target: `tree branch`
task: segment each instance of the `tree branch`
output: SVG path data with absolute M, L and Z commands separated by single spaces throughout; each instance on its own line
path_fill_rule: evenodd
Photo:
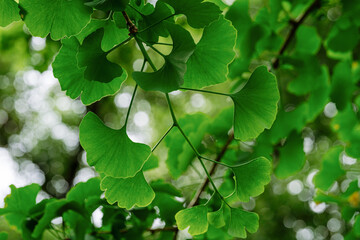
M 285 52 L 291 41 L 293 39 L 298 28 L 304 21 L 309 14 L 314 10 L 318 8 L 321 4 L 321 0 L 315 0 L 310 6 L 304 13 L 298 21 L 289 20 L 292 26 L 292 27 L 281 48 L 277 57 L 273 63 L 273 66 L 275 69 L 279 67 L 280 56 Z

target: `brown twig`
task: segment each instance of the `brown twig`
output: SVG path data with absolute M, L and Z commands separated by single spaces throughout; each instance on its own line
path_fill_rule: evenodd
M 122 11 L 122 13 L 124 17 L 128 27 L 129 31 L 129 35 L 131 36 L 135 35 L 138 31 L 138 28 L 136 26 L 131 20 L 125 11 Z
M 306 18 L 313 10 L 317 9 L 320 4 L 321 4 L 321 0 L 315 0 L 304 13 L 300 18 L 298 21 L 290 20 L 292 27 L 289 34 L 287 36 L 281 48 L 277 57 L 273 63 L 273 67 L 276 69 L 279 65 L 280 57 L 285 51 L 294 37 L 297 30 L 299 26 L 303 23 Z

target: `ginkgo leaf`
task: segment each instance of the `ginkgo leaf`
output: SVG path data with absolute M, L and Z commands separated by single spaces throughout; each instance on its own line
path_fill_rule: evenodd
M 339 24 L 335 25 L 331 30 L 326 41 L 326 44 L 327 48 L 335 52 L 345 52 L 352 51 L 358 43 L 360 36 L 357 25 L 351 24 L 347 24 L 343 26 L 342 26 L 340 22 Z
M 158 1 L 156 4 L 155 9 L 151 14 L 147 15 L 142 15 L 139 21 L 138 27 L 140 32 L 138 34 L 141 38 L 143 40 L 147 41 L 151 43 L 153 42 L 157 42 L 159 38 L 159 36 L 166 37 L 170 34 L 169 33 L 166 27 L 166 22 L 170 21 L 173 22 L 173 16 L 172 18 L 168 18 L 166 17 L 172 16 L 172 12 L 168 5 L 162 2 Z M 142 30 L 147 28 L 149 27 L 152 26 L 150 30 L 141 32 Z M 158 24 L 154 26 L 153 23 L 158 23 Z M 161 21 L 166 18 L 167 20 L 165 21 Z
M 206 232 L 208 228 L 207 212 L 207 208 L 203 205 L 199 205 L 194 207 L 185 209 L 178 212 L 175 216 L 176 221 L 177 225 L 180 230 L 183 230 L 189 227 L 188 232 L 192 235 L 198 235 Z
M 214 21 L 217 20 L 221 12 L 218 6 L 212 3 L 208 2 L 203 2 L 203 0 L 190 0 L 192 1 L 184 0 L 160 0 L 166 3 L 173 7 L 175 11 L 175 14 L 184 14 L 187 18 L 188 23 L 191 27 L 198 28 L 202 28 Z
M 37 184 L 32 184 L 24 187 L 17 188 L 13 185 L 10 186 L 11 190 L 11 194 L 6 197 L 4 201 L 5 203 L 5 208 L 0 210 L 0 215 L 4 215 L 9 224 L 16 227 L 20 231 L 22 231 L 23 223 L 27 219 L 29 211 L 36 205 L 36 198 L 40 190 L 40 186 Z
M 352 77 L 352 69 L 350 61 L 342 61 L 344 62 L 339 62 L 335 67 L 333 71 L 330 97 L 332 101 L 332 102 L 336 103 L 336 106 L 338 110 L 343 111 L 346 107 L 347 105 L 351 103 L 351 99 L 353 95 L 353 91 L 355 91 L 356 87 L 353 82 Z
M 100 172 L 112 177 L 119 178 L 134 177 L 142 168 L 151 153 L 150 147 L 144 144 L 138 143 L 134 143 L 128 136 L 124 127 L 119 130 L 115 130 L 105 126 L 101 120 L 93 113 L 89 112 L 82 121 L 80 125 L 80 142 L 87 154 L 87 161 L 90 165 L 95 167 L 96 171 Z
M 247 236 L 246 230 L 251 233 L 255 233 L 257 230 L 259 226 L 259 217 L 256 213 L 244 211 L 240 209 L 235 208 L 231 208 L 230 213 L 230 219 L 228 229 L 228 233 L 231 235 L 235 237 L 242 238 L 246 238 Z
M 107 60 L 105 52 L 101 50 L 101 44 L 104 34 L 104 29 L 100 29 L 87 37 L 79 48 L 77 58 L 79 67 L 85 67 L 84 75 L 87 80 L 93 81 L 97 81 L 105 83 L 108 83 L 119 77 L 123 74 L 123 69 L 118 65 Z
M 66 36 L 70 36 L 75 35 L 81 31 L 87 24 L 90 20 L 90 16 L 92 13 L 92 8 L 85 6 L 83 0 L 55 0 L 51 1 L 45 0 L 20 0 L 20 5 L 23 10 L 24 20 L 29 30 L 34 36 L 45 37 L 50 33 L 51 38 L 54 40 L 58 40 Z
M 129 31 L 125 28 L 118 28 L 115 23 L 115 22 L 110 20 L 106 20 L 92 19 L 90 23 L 77 35 L 76 36 L 80 43 L 81 44 L 83 43 L 84 39 L 92 33 L 101 28 L 105 29 L 104 30 L 104 34 L 103 37 L 101 41 L 101 49 L 105 52 L 109 51 L 110 50 L 115 46 L 121 43 L 126 40 L 129 36 L 128 35 Z
M 247 163 L 238 166 L 233 168 L 232 169 L 235 175 L 236 185 L 236 192 L 238 197 L 240 201 L 244 202 L 248 202 L 250 199 L 250 197 L 255 197 L 259 195 L 264 192 L 264 186 L 268 184 L 271 179 L 271 170 L 272 170 L 270 161 L 263 157 L 259 157 Z
M 207 216 L 209 224 L 213 225 L 214 227 L 219 228 L 224 227 L 227 223 L 227 218 L 229 214 L 228 212 L 229 208 L 226 206 L 225 205 L 223 201 L 222 204 L 220 208 L 216 211 L 212 212 L 208 212 Z
M 170 92 L 175 90 L 179 88 L 183 83 L 184 79 L 184 75 L 186 71 L 186 63 L 189 58 L 193 52 L 195 48 L 195 44 L 189 32 L 184 29 L 178 25 L 169 23 L 166 24 L 166 25 L 172 38 L 173 43 L 173 47 L 172 52 L 168 55 L 164 57 L 165 62 L 162 68 L 157 71 L 149 73 L 145 72 L 133 72 L 133 77 L 135 81 L 139 84 L 139 86 L 145 90 L 151 91 L 155 91 Z
M 38 222 L 38 223 L 32 233 L 32 237 L 36 239 L 41 239 L 41 235 L 42 235 L 44 231 L 54 218 L 62 216 L 64 213 L 71 210 L 71 211 L 79 213 L 83 218 L 82 220 L 86 219 L 90 222 L 90 216 L 86 211 L 78 202 L 66 200 L 67 199 L 62 199 L 54 201 L 53 201 L 47 204 L 46 205 L 45 209 L 44 214 Z
M 66 198 L 67 199 L 71 201 L 75 201 L 79 203 L 84 203 L 84 200 L 91 197 L 100 197 L 102 193 L 100 189 L 100 179 L 98 178 L 92 178 L 87 181 L 88 182 L 83 182 L 79 183 L 76 185 L 67 193 Z
M 294 131 L 288 137 L 284 146 L 280 149 L 279 158 L 279 162 L 275 170 L 275 175 L 279 178 L 286 178 L 296 173 L 302 169 L 305 163 L 305 154 L 303 150 L 303 140 L 300 134 Z
M 315 54 L 319 51 L 321 44 L 321 39 L 317 32 L 316 28 L 312 26 L 306 26 L 302 25 L 297 29 L 296 34 L 296 45 L 295 47 L 296 51 L 300 53 Z
M 184 79 L 184 87 L 193 88 L 200 88 L 220 83 L 226 81 L 228 72 L 228 64 L 234 59 L 235 55 L 234 49 L 236 37 L 236 29 L 232 26 L 230 21 L 224 19 L 224 17 L 220 17 L 217 21 L 213 22 L 205 28 L 201 39 L 197 45 L 195 50 L 187 62 L 187 70 Z
M 155 197 L 155 194 L 153 190 L 149 185 L 145 179 L 142 170 L 133 177 L 123 178 L 115 178 L 107 176 L 101 180 L 101 188 L 105 193 L 105 197 L 110 204 L 117 202 L 118 206 L 122 208 L 130 209 L 135 206 L 139 207 L 143 207 L 147 206 L 152 202 Z
M 340 161 L 340 156 L 341 152 L 345 149 L 341 146 L 337 146 L 329 150 L 325 155 L 322 161 L 322 166 L 320 171 L 315 175 L 314 179 L 314 183 L 316 187 L 322 190 L 327 191 L 336 180 L 340 177 L 345 174 L 345 171 L 341 168 Z
M 85 68 L 78 68 L 77 54 L 80 44 L 74 36 L 69 39 L 62 39 L 62 46 L 52 65 L 53 67 L 54 76 L 59 80 L 62 90 L 65 91 L 68 96 L 74 99 L 78 97 L 81 93 L 81 100 L 86 105 L 92 104 L 93 102 L 97 101 L 106 96 L 111 95 L 118 91 L 120 88 L 122 83 L 126 80 L 127 76 L 126 72 L 122 72 L 122 76 L 116 76 L 112 81 L 108 82 L 101 81 L 102 77 L 98 80 L 89 80 L 84 77 Z M 102 59 L 107 62 L 101 63 L 101 59 L 92 58 L 89 58 L 95 61 L 94 65 L 99 64 L 99 66 L 106 65 L 108 62 L 104 56 Z M 116 71 L 120 73 L 119 69 L 115 66 L 117 69 Z M 96 74 L 101 76 L 101 73 Z M 109 77 L 109 74 L 103 74 L 106 75 Z
M 0 26 L 3 27 L 4 27 L 15 21 L 21 20 L 20 19 L 20 15 L 19 13 L 20 9 L 18 8 L 18 4 L 13 0 L 0 0 Z
M 240 140 L 245 141 L 255 138 L 266 129 L 270 128 L 275 120 L 277 112 L 277 105 L 280 97 L 276 79 L 274 75 L 268 72 L 267 68 L 264 66 L 259 66 L 252 74 L 245 86 L 239 91 L 231 95 L 235 105 L 234 122 L 234 134 L 235 138 Z
M 108 10 L 117 11 L 124 11 L 128 4 L 130 0 L 92 0 L 90 1 L 86 1 L 85 5 L 89 6 L 105 11 L 110 11 Z

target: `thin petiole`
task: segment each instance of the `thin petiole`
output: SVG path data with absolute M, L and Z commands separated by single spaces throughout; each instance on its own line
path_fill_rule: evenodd
M 148 30 L 164 21 L 170 18 L 175 16 L 177 14 L 172 14 L 160 20 L 159 21 L 154 23 L 147 27 L 137 32 L 140 33 L 141 33 Z
M 133 103 L 136 93 L 138 85 L 136 84 L 133 92 L 129 107 L 127 113 L 125 122 L 124 126 L 126 127 L 127 125 L 130 113 Z
M 166 56 L 166 55 L 162 53 L 157 49 L 151 45 L 148 45 L 148 46 L 160 55 L 165 58 Z
M 161 138 L 155 145 L 152 149 L 151 151 L 154 152 L 155 150 L 164 139 L 170 132 L 173 128 L 175 126 L 173 125 L 172 125 Z
M 206 90 L 197 89 L 187 88 L 180 88 L 180 90 L 183 90 L 194 91 L 206 93 L 219 95 L 226 96 L 230 96 L 231 94 L 217 92 Z
M 148 54 L 146 50 L 143 45 L 142 41 L 136 36 L 135 35 L 135 39 L 144 57 L 148 62 L 154 71 L 158 71 L 157 70 L 154 64 Z
M 231 166 L 227 164 L 220 162 L 216 161 L 212 159 L 201 156 L 199 157 L 201 158 L 208 161 L 213 162 L 217 164 L 222 165 L 226 167 L 231 168 L 235 167 L 236 166 Z
M 113 47 L 113 48 L 106 52 L 107 54 L 111 52 L 117 48 L 125 44 L 130 41 L 133 37 L 134 36 L 131 36 L 129 37 L 125 40 L 119 44 Z
M 206 168 L 206 167 L 200 156 L 198 156 L 198 159 L 200 162 L 209 180 L 214 189 L 214 190 L 219 196 L 222 200 L 224 202 L 231 208 L 231 206 L 226 202 L 225 198 L 221 195 L 212 179 L 212 178 L 207 169 Z

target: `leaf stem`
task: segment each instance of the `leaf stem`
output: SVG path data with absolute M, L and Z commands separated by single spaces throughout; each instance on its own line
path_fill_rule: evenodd
M 119 44 L 113 47 L 113 48 L 106 52 L 106 54 L 110 53 L 111 52 L 117 48 L 121 46 L 130 41 L 133 37 L 134 36 L 129 36 L 128 38 Z
M 175 125 L 173 124 L 166 132 L 155 145 L 152 149 L 151 151 L 154 152 L 155 150 L 158 146 L 170 132 L 173 128 Z
M 133 103 L 135 96 L 137 91 L 138 85 L 136 84 L 133 92 L 129 107 L 127 113 L 125 122 L 124 126 L 126 127 L 127 125 L 130 113 Z
M 219 95 L 226 96 L 230 96 L 231 94 L 217 92 L 206 90 L 199 89 L 185 88 L 180 88 L 180 90 L 183 90 L 194 91 L 206 93 Z
M 162 19 L 157 22 L 156 22 L 145 28 L 137 32 L 140 33 L 141 33 L 150 29 L 164 21 L 170 18 L 175 16 L 177 14 L 172 14 Z
M 136 36 L 135 35 L 135 39 L 144 57 L 148 62 L 154 71 L 158 71 L 157 70 L 155 66 L 148 54 L 144 46 L 143 47 L 143 42 Z

